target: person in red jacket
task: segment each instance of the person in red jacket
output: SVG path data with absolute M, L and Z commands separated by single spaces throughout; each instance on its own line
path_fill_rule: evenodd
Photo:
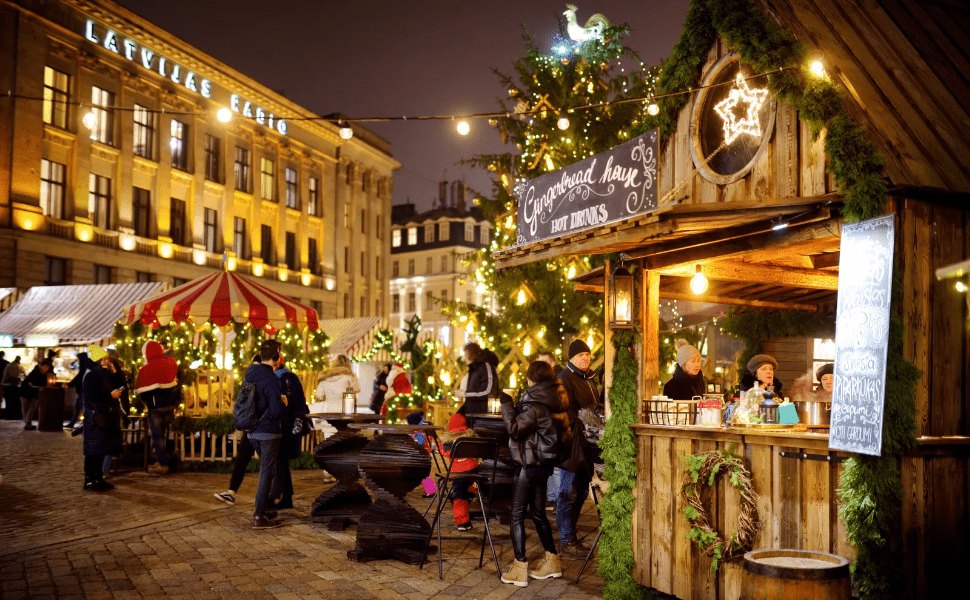
M 453 475 L 463 473 L 472 473 L 477 472 L 479 464 L 477 459 L 469 458 L 455 460 L 452 466 L 453 482 L 452 505 L 453 515 L 458 531 L 467 531 L 472 529 L 468 508 L 472 493 L 471 484 Z M 448 431 L 443 433 L 439 436 L 442 444 L 442 455 L 450 459 L 451 447 L 455 441 L 463 437 L 472 437 L 474 432 L 468 429 L 464 415 L 459 412 L 452 416 L 448 424 Z

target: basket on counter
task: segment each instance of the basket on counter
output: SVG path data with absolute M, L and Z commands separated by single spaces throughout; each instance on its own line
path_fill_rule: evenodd
M 644 423 L 655 425 L 674 425 L 683 426 L 692 425 L 697 422 L 697 416 L 699 400 L 676 400 L 670 399 L 665 396 L 654 396 L 649 399 L 644 399 L 643 406 Z

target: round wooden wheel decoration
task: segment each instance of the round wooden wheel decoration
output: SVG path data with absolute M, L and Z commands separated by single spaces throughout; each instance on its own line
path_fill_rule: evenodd
M 687 504 L 684 508 L 684 515 L 691 527 L 688 537 L 698 543 L 705 554 L 713 557 L 711 571 L 716 572 L 719 563 L 741 556 L 752 548 L 755 536 L 761 525 L 756 504 L 757 496 L 754 491 L 750 472 L 739 457 L 720 451 L 685 457 L 688 468 L 682 489 L 682 494 Z M 723 536 L 712 528 L 709 512 L 702 502 L 702 486 L 713 488 L 718 477 L 727 475 L 729 483 L 740 495 L 740 511 L 736 528 L 730 541 L 725 543 Z

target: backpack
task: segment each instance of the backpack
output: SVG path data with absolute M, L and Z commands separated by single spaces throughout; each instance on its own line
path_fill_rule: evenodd
M 253 382 L 244 381 L 241 386 L 235 402 L 234 413 L 234 422 L 236 429 L 249 432 L 255 429 L 258 424 L 259 420 L 256 409 L 256 388 Z

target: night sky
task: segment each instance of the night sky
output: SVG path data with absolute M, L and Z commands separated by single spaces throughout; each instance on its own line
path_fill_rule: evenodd
M 497 111 L 497 98 L 509 96 L 491 69 L 512 73 L 512 62 L 523 55 L 522 24 L 535 36 L 538 48 L 551 49 L 565 2 L 551 0 L 462 2 L 434 0 L 410 3 L 393 1 L 266 0 L 118 0 L 120 4 L 268 87 L 274 89 L 319 115 L 339 112 L 351 117 L 450 115 Z M 503 151 L 497 131 L 484 119 L 473 120 L 469 136 L 458 136 L 451 121 L 370 123 L 364 125 L 390 142 L 393 156 L 404 165 L 394 175 L 394 204 L 410 199 L 422 210 L 430 209 L 440 180 L 462 178 L 474 189 L 488 195 L 492 191 L 487 172 L 455 164 L 476 154 Z M 625 43 L 637 51 L 648 66 L 665 60 L 680 34 L 689 0 L 600 0 L 595 4 L 578 4 L 577 20 L 582 25 L 592 13 L 603 13 L 613 24 L 627 24 L 632 30 Z

